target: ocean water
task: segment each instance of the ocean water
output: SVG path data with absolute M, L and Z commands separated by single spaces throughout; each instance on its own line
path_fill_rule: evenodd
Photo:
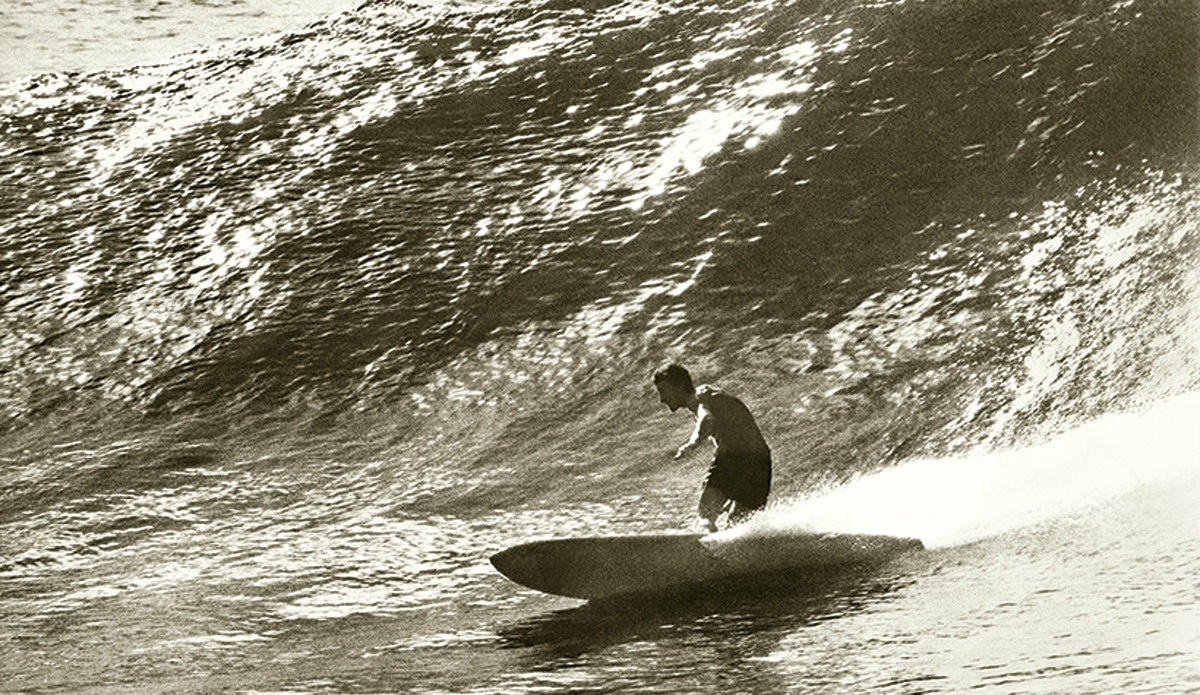
M 9 0 L 0 6 L 0 43 L 6 47 L 0 62 L 0 83 L 56 72 L 92 72 L 166 61 L 179 54 L 223 42 L 297 30 L 322 17 L 355 8 L 359 0 L 36 0 Z
M 372 2 L 295 29 L 215 37 L 201 49 L 80 72 L 68 66 L 26 71 L 0 90 L 0 691 L 18 693 L 860 693 L 1177 693 L 1200 691 L 1200 427 L 1200 6 L 1173 0 L 1086 1 L 494 2 L 424 6 L 389 0 Z M 490 568 L 489 554 L 535 537 L 691 530 L 706 458 L 670 459 L 692 424 L 659 404 L 649 374 L 671 359 L 744 399 L 775 453 L 773 501 L 745 532 L 846 531 L 918 536 L 929 548 L 875 569 L 805 579 L 767 593 L 594 606 L 521 589 Z

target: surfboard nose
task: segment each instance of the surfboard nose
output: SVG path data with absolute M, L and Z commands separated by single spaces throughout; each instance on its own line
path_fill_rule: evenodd
M 541 589 L 550 583 L 554 568 L 547 568 L 544 554 L 537 551 L 536 547 L 528 544 L 511 547 L 491 556 L 490 561 L 499 572 L 508 578 L 520 584 L 534 588 Z
M 490 557 L 490 562 L 500 573 L 512 580 L 514 573 L 521 574 L 524 563 L 520 553 L 516 552 L 519 548 L 509 548 L 495 554 Z

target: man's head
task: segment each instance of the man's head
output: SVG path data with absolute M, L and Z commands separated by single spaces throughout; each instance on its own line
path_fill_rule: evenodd
M 672 412 L 681 407 L 688 407 L 691 403 L 695 396 L 695 389 L 689 373 L 683 367 L 676 364 L 672 364 L 654 373 L 653 379 L 661 401 L 669 407 Z

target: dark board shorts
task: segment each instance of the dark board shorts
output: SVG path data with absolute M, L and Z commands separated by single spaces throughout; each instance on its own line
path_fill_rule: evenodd
M 705 482 L 706 487 L 714 487 L 746 509 L 757 509 L 765 506 L 770 489 L 771 473 L 771 459 L 769 451 L 751 453 L 718 451 L 709 469 Z

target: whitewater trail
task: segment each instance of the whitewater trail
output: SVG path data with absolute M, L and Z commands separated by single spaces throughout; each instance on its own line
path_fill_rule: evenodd
M 744 525 L 714 535 L 713 544 L 751 537 L 794 534 L 798 532 L 876 534 L 920 538 L 928 549 L 959 546 L 1050 521 L 1089 509 L 1141 487 L 1162 484 L 1200 474 L 1200 431 L 1194 426 L 1200 410 L 1200 393 L 1194 391 L 1165 402 L 1141 414 L 1117 414 L 1105 416 L 1041 444 L 1017 449 L 938 459 L 915 459 L 890 469 L 860 477 L 843 486 L 811 496 L 779 502 Z

